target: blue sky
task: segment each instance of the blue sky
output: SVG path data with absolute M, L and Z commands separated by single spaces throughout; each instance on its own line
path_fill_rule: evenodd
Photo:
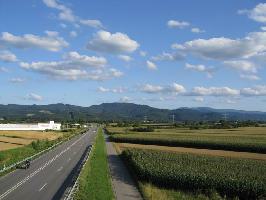
M 266 111 L 266 71 L 265 67 L 266 59 L 266 3 L 254 0 L 217 1 L 207 0 L 203 1 L 189 0 L 176 1 L 172 0 L 157 1 L 151 0 L 137 0 L 133 1 L 125 0 L 96 1 L 68 0 L 31 0 L 25 1 L 17 0 L 9 1 L 0 1 L 0 103 L 35 104 L 66 103 L 85 106 L 107 102 L 130 102 L 149 105 L 161 108 L 196 107 L 233 108 L 237 109 Z

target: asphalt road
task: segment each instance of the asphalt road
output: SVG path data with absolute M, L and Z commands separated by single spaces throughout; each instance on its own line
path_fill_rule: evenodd
M 81 165 L 83 159 L 87 152 L 89 146 L 93 143 L 96 133 L 97 128 L 93 127 L 87 132 L 81 135 L 75 137 L 43 155 L 31 162 L 31 165 L 29 169 L 18 169 L 5 176 L 0 178 L 0 200 L 4 199 L 11 200 L 38 200 L 63 199 L 66 195 L 74 183 L 77 172 Z

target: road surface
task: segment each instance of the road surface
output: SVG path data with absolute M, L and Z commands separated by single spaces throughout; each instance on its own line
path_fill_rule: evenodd
M 4 199 L 9 200 L 38 200 L 63 199 L 74 183 L 77 172 L 81 165 L 83 159 L 87 152 L 89 146 L 93 143 L 96 133 L 97 128 L 94 127 L 85 133 L 77 136 L 66 142 L 31 162 L 31 165 L 29 169 L 18 169 L 5 176 L 0 178 L 0 200 Z

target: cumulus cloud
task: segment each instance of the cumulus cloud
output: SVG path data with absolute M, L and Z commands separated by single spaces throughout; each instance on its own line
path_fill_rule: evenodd
M 242 74 L 241 73 L 240 78 L 254 81 L 259 80 L 260 80 L 260 77 L 256 75 L 252 74 Z
M 89 42 L 87 46 L 88 49 L 101 52 L 114 53 L 114 54 L 121 53 L 131 53 L 135 51 L 139 46 L 139 44 L 135 41 L 128 37 L 126 34 L 118 32 L 113 34 L 109 32 L 105 31 L 98 31 L 94 36 Z
M 204 102 L 204 98 L 199 96 L 200 97 L 196 97 L 195 96 L 194 101 L 199 102 Z
M 132 99 L 130 97 L 126 96 L 122 97 L 121 97 L 119 101 L 120 102 L 124 103 L 128 103 L 132 101 Z
M 263 23 L 266 23 L 266 3 L 260 3 L 253 8 L 254 9 L 248 10 L 239 10 L 238 13 L 241 14 L 247 14 L 249 18 L 255 21 Z
M 98 88 L 98 92 L 107 93 L 107 92 L 116 93 L 122 93 L 126 90 L 125 89 L 121 87 L 110 89 L 111 88 L 106 88 L 101 86 L 99 87 Z
M 266 32 L 251 32 L 246 37 L 238 39 L 232 39 L 223 37 L 217 38 L 203 39 L 199 39 L 188 41 L 183 44 L 172 44 L 172 48 L 185 53 L 190 53 L 202 57 L 206 59 L 223 60 L 237 59 L 242 58 L 249 58 L 265 51 L 266 51 Z
M 266 85 L 258 85 L 254 87 L 249 87 L 241 89 L 241 91 L 240 91 L 242 95 L 247 96 L 265 96 L 266 94 Z
M 127 55 L 118 55 L 118 58 L 126 62 L 129 62 L 133 60 L 133 58 Z
M 256 73 L 257 71 L 257 69 L 254 63 L 251 62 L 246 60 L 234 60 L 232 61 L 224 61 L 224 64 L 227 66 L 232 68 L 243 72 L 247 72 Z
M 191 28 L 191 32 L 196 33 L 204 33 L 206 31 L 199 29 L 201 28 Z
M 151 59 L 154 61 L 173 61 L 182 60 L 184 59 L 184 55 L 182 53 L 176 52 L 171 53 L 163 52 L 162 54 L 155 56 L 154 55 Z
M 4 50 L 2 51 L 0 51 L 0 61 L 7 62 L 16 62 L 18 60 L 15 54 L 11 53 L 10 51 Z
M 9 82 L 14 83 L 22 83 L 26 81 L 26 79 L 22 78 L 11 78 L 9 81 Z
M 154 94 L 159 93 L 168 93 L 177 94 L 181 94 L 187 91 L 186 90 L 182 85 L 176 83 L 172 83 L 174 84 L 166 86 L 162 86 L 156 85 L 146 84 L 142 86 L 141 85 L 140 91 L 146 93 Z
M 62 20 L 64 20 L 70 22 L 74 22 L 76 20 L 76 16 L 73 14 L 72 10 L 64 5 L 59 3 L 55 0 L 43 0 L 44 4 L 48 7 L 53 8 L 58 10 L 59 12 L 58 18 Z
M 38 48 L 47 50 L 52 51 L 58 51 L 68 46 L 69 44 L 61 37 L 59 37 L 57 32 L 54 32 L 46 31 L 47 36 L 39 36 L 31 34 L 26 34 L 22 36 L 16 36 L 10 33 L 6 32 L 2 32 L 2 34 L 0 38 L 0 45 L 2 45 L 5 47 L 13 47 L 25 49 L 26 48 Z
M 167 26 L 170 28 L 179 28 L 180 29 L 190 26 L 190 23 L 185 21 L 170 20 L 167 22 Z
M 140 56 L 145 57 L 146 57 L 147 53 L 148 52 L 142 51 L 139 52 Z
M 99 20 L 85 19 L 87 20 L 82 19 L 84 20 L 80 20 L 80 23 L 87 26 L 100 29 L 104 28 L 102 22 Z
M 187 63 L 185 65 L 185 69 L 191 70 L 199 72 L 203 72 L 207 73 L 207 75 L 210 79 L 213 75 L 213 73 L 214 69 L 210 67 L 205 67 L 207 66 L 200 64 L 202 65 L 194 65 Z
M 26 98 L 27 100 L 36 101 L 42 101 L 43 99 L 43 97 L 39 95 L 34 93 L 31 93 L 27 95 Z
M 148 68 L 148 69 L 153 70 L 157 70 L 157 68 L 156 64 L 148 60 L 147 59 L 146 64 Z
M 60 20 L 66 21 L 72 23 L 75 27 L 79 27 L 80 26 L 79 24 L 92 27 L 95 28 L 104 28 L 101 22 L 101 21 L 93 19 L 82 19 L 74 14 L 72 10 L 73 9 L 71 9 L 63 4 L 58 2 L 57 0 L 43 0 L 44 3 L 47 7 L 55 9 L 59 11 L 58 18 Z M 63 28 L 66 28 L 66 25 L 62 23 L 59 25 Z
M 0 67 L 0 72 L 5 72 L 5 73 L 10 71 L 8 69 L 4 67 Z
M 72 37 L 77 37 L 77 35 L 78 35 L 76 31 L 72 31 L 68 34 Z
M 232 96 L 239 95 L 241 91 L 227 87 L 208 87 L 210 88 L 202 87 L 194 87 L 191 92 L 190 95 L 203 96 Z
M 122 76 L 124 74 L 119 70 L 112 68 L 108 69 L 104 66 L 108 63 L 104 57 L 97 57 L 93 56 L 81 55 L 76 52 L 70 52 L 64 56 L 64 60 L 59 61 L 45 62 L 33 62 L 31 63 L 21 62 L 20 65 L 23 69 L 33 71 L 47 75 L 53 78 L 59 79 L 74 80 L 82 79 L 99 80 L 104 80 Z

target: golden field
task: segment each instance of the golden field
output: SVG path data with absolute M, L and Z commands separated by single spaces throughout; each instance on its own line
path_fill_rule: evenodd
M 32 141 L 39 140 L 54 140 L 62 136 L 63 135 L 61 132 L 51 131 L 47 132 L 37 131 L 0 131 L 0 151 L 4 150 L 11 149 L 19 147 L 30 144 Z

